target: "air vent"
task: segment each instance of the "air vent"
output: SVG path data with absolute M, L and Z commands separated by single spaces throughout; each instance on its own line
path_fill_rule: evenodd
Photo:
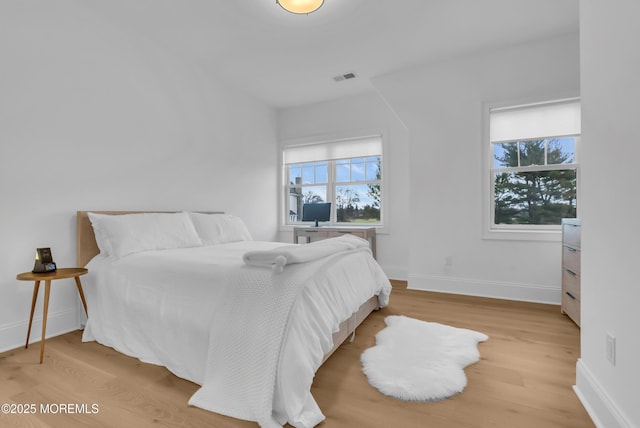
M 332 77 L 334 78 L 332 79 L 336 82 L 357 78 L 356 77 L 355 73 L 347 73 L 345 74 Z

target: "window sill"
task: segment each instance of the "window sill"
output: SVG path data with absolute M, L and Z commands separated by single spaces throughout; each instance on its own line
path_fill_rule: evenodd
M 502 240 L 527 241 L 561 242 L 561 229 L 545 230 L 517 229 L 485 229 L 482 238 L 488 240 Z

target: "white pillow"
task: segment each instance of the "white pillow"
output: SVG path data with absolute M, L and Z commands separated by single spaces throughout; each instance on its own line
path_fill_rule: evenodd
M 252 240 L 252 236 L 241 218 L 226 214 L 210 214 L 191 212 L 189 214 L 203 245 L 213 245 L 230 242 L 245 241 Z
M 137 252 L 166 249 L 201 246 L 202 243 L 188 214 L 182 213 L 139 213 L 133 214 L 111 215 L 87 213 L 92 224 L 97 243 L 101 253 L 118 258 Z
M 100 253 L 108 257 L 112 252 L 107 239 L 107 233 L 102 226 L 101 219 L 109 216 L 104 214 L 98 214 L 89 212 L 88 217 L 92 225 L 96 242 L 99 249 Z

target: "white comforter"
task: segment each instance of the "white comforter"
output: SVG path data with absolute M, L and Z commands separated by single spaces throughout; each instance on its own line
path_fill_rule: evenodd
M 313 376 L 324 356 L 333 346 L 331 335 L 337 330 L 341 321 L 349 317 L 368 298 L 377 293 L 381 307 L 387 304 L 390 287 L 388 280 L 367 251 L 357 251 L 297 265 L 294 269 L 288 267 L 276 280 L 265 283 L 265 287 L 299 284 L 293 293 L 286 292 L 285 315 L 277 317 L 284 328 L 281 332 L 269 332 L 268 337 L 281 336 L 281 345 L 260 339 L 262 333 L 255 329 L 245 335 L 250 344 L 241 340 L 224 343 L 230 336 L 224 332 L 237 331 L 237 319 L 232 327 L 225 317 L 230 308 L 239 316 L 240 324 L 260 323 L 263 328 L 270 311 L 255 311 L 255 301 L 241 309 L 242 301 L 251 298 L 246 292 L 257 285 L 238 282 L 245 278 L 271 278 L 270 269 L 243 265 L 242 256 L 249 251 L 273 249 L 284 244 L 263 242 L 239 242 L 214 246 L 140 253 L 116 260 L 98 256 L 88 264 L 89 272 L 84 281 L 89 313 L 83 340 L 94 340 L 150 363 L 164 365 L 177 375 L 204 386 L 191 400 L 192 404 L 232 416 L 257 421 L 264 426 L 277 426 L 288 422 L 297 427 L 311 427 L 325 419 L 310 393 Z M 227 387 L 218 383 L 222 372 L 222 382 L 233 382 L 237 375 L 224 376 L 225 371 L 215 373 L 216 361 L 227 364 L 219 358 L 239 351 L 227 348 L 230 342 L 232 348 L 241 343 L 250 349 L 273 348 L 276 371 L 275 380 L 264 375 L 260 395 L 247 400 L 230 399 L 234 394 L 228 394 L 223 399 L 215 394 Z M 235 394 L 241 394 L 248 381 L 244 375 Z M 234 293 L 240 285 L 244 293 Z M 253 408 L 250 403 L 265 403 Z
M 285 245 L 269 250 L 257 250 L 248 252 L 243 255 L 243 261 L 250 266 L 271 267 L 278 273 L 282 272 L 287 265 L 306 263 L 319 260 L 340 253 L 362 249 L 369 249 L 369 241 L 350 234 L 346 234 L 342 236 L 330 239 L 326 239 L 313 242 L 307 245 Z

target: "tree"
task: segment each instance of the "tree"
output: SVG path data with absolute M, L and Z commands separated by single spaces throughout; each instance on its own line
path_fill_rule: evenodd
M 372 204 L 364 207 L 363 218 L 368 219 L 380 220 L 380 214 L 381 194 L 380 196 L 381 184 L 367 184 L 368 189 L 367 194 L 372 200 Z M 376 168 L 376 180 L 381 180 L 381 160 L 382 159 L 378 158 Z
M 356 210 L 357 212 L 357 203 L 360 202 L 360 195 L 355 191 L 347 187 L 342 187 L 337 190 L 336 201 L 337 208 L 336 213 L 338 222 L 342 222 L 347 221 L 353 218 Z
M 378 208 L 380 207 L 380 184 L 368 184 L 368 189 L 369 189 L 367 193 L 369 197 L 373 200 L 373 207 Z M 381 180 L 381 163 L 380 158 L 378 158 L 376 170 L 376 180 Z
M 576 217 L 576 173 L 575 169 L 568 168 L 559 170 L 537 170 L 513 172 L 504 172 L 496 174 L 494 181 L 494 192 L 495 220 L 496 224 L 559 224 L 562 217 Z M 562 147 L 557 140 L 548 140 L 545 154 L 545 140 L 533 140 L 516 143 L 508 143 L 502 144 L 503 151 L 501 155 L 494 156 L 502 168 L 533 167 L 540 165 L 549 165 L 555 165 L 573 161 L 572 154 L 563 152 Z
M 320 203 L 324 202 L 323 198 L 319 195 L 310 190 L 303 194 L 303 203 Z

